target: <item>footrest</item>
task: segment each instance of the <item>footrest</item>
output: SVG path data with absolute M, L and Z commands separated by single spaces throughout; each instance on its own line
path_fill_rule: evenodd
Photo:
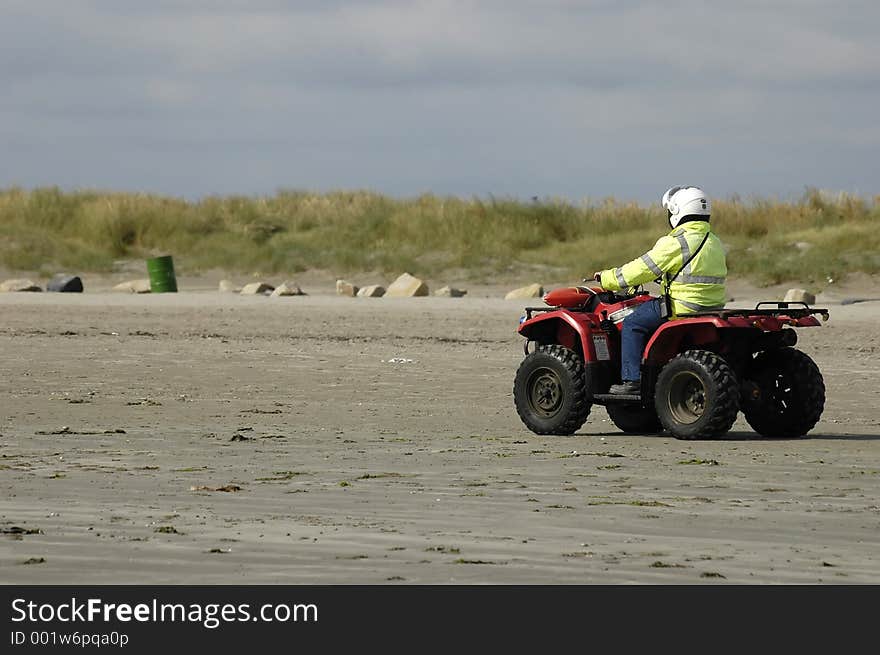
M 628 394 L 597 394 L 592 396 L 592 400 L 602 404 L 618 402 L 641 402 L 641 396 L 636 394 L 632 395 Z

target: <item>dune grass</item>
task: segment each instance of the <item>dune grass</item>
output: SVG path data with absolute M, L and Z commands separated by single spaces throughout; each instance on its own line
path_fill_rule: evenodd
M 155 195 L 46 188 L 31 189 L 11 188 L 0 191 L 0 268 L 51 273 L 62 271 L 111 271 L 117 261 L 173 254 L 177 271 L 190 273 L 218 269 L 236 273 L 292 274 L 309 269 L 323 269 L 342 275 L 368 271 L 396 274 L 405 271 L 430 278 L 454 270 L 475 280 L 538 270 L 551 271 L 557 279 L 577 280 L 600 268 L 617 265 L 646 251 L 666 229 L 662 209 L 613 200 L 578 204 L 555 199 L 527 202 L 510 199 L 441 197 L 427 194 L 408 199 L 394 199 L 368 191 L 318 193 L 283 191 L 268 197 L 223 196 L 193 201 Z M 840 279 L 850 272 L 880 273 L 880 195 L 871 200 L 810 189 L 796 202 L 715 200 L 712 223 L 727 247 L 730 273 L 760 284 Z

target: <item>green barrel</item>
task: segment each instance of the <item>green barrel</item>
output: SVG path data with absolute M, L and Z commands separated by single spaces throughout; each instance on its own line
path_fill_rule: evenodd
M 173 262 L 173 258 L 169 255 L 153 258 L 147 260 L 147 268 L 150 281 L 151 293 L 177 292 L 177 285 Z

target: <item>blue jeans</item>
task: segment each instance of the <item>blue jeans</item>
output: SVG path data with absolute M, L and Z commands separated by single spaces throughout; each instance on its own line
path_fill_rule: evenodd
M 661 307 L 662 299 L 657 299 L 640 304 L 629 316 L 624 319 L 621 339 L 622 381 L 640 381 L 640 365 L 645 345 L 652 334 L 666 319 L 661 317 Z

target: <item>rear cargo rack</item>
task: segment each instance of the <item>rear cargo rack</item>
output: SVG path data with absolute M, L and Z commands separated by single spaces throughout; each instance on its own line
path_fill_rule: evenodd
M 756 304 L 754 309 L 743 308 L 714 310 L 691 313 L 681 316 L 681 318 L 688 318 L 704 316 L 716 316 L 724 319 L 735 316 L 776 316 L 783 315 L 795 319 L 817 314 L 821 315 L 824 320 L 828 320 L 829 314 L 828 308 L 812 308 L 807 303 L 791 301 L 789 302 L 763 301 Z M 773 305 L 773 309 L 761 308 L 768 305 Z M 790 307 L 794 305 L 799 307 Z
M 830 316 L 827 308 L 812 308 L 806 303 L 797 301 L 761 301 L 752 309 L 744 308 L 713 310 L 691 313 L 680 317 L 687 318 L 707 316 L 716 316 L 724 319 L 735 316 L 773 316 L 784 315 L 795 319 L 817 314 L 821 315 L 826 322 Z M 568 311 L 579 311 L 579 308 L 544 307 L 525 307 L 527 321 L 532 318 L 533 313 L 556 311 L 562 309 L 568 309 Z M 773 309 L 761 308 L 772 304 Z

